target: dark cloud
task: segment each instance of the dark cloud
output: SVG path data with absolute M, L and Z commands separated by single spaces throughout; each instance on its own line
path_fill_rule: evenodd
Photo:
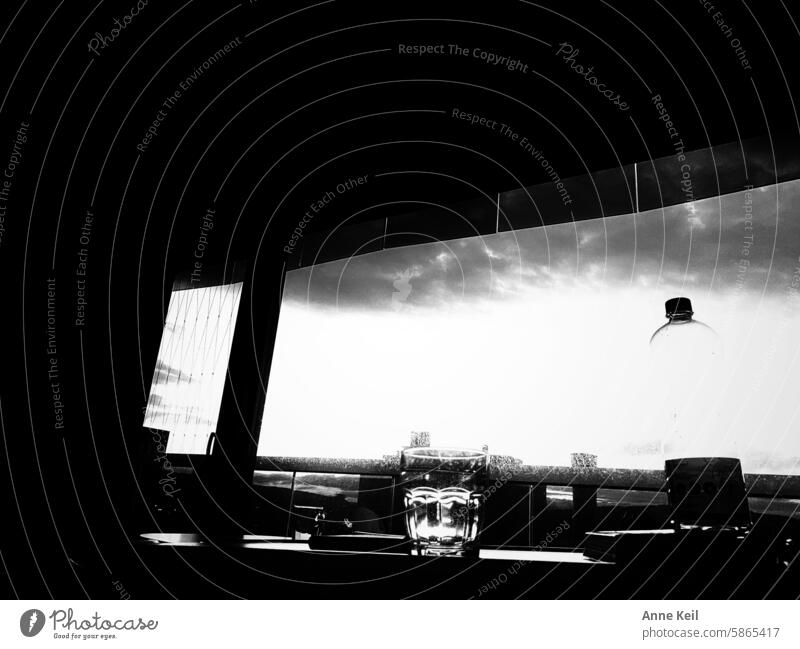
M 599 288 L 625 285 L 683 287 L 699 291 L 736 291 L 756 295 L 776 295 L 786 290 L 797 267 L 800 244 L 800 180 L 668 207 L 653 211 L 449 241 L 392 249 L 289 272 L 284 296 L 291 301 L 343 308 L 397 308 L 402 305 L 435 307 L 452 300 L 489 299 L 534 288 L 555 288 L 582 283 Z

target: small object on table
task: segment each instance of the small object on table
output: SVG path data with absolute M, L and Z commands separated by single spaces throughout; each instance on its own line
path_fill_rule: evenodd
M 584 543 L 584 554 L 589 558 L 623 564 L 642 559 L 656 562 L 659 566 L 668 557 L 691 563 L 713 551 L 716 556 L 728 556 L 735 550 L 745 537 L 741 532 L 731 529 L 705 528 L 687 529 L 624 530 L 620 531 L 597 531 L 587 533 Z

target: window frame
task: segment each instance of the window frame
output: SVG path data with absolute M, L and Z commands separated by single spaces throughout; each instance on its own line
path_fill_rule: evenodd
M 213 449 L 206 455 L 167 454 L 176 467 L 203 468 L 210 464 L 225 465 L 229 478 L 252 479 L 254 470 L 352 473 L 393 475 L 399 473 L 399 463 L 385 459 L 351 459 L 257 456 L 258 438 L 264 407 L 286 271 L 332 260 L 318 255 L 321 246 L 336 230 L 310 232 L 296 253 L 287 259 L 276 254 L 265 262 L 236 262 L 221 269 L 223 279 L 239 273 L 243 286 Z M 686 202 L 679 190 L 683 169 L 672 156 L 562 180 L 577 191 L 594 193 L 602 208 L 598 211 L 571 213 L 566 218 L 563 210 L 547 210 L 550 182 L 498 194 L 493 204 L 497 212 L 493 227 L 486 225 L 484 198 L 474 202 L 475 223 L 466 223 L 474 235 L 581 220 L 656 209 Z M 695 200 L 743 190 L 743 181 L 752 187 L 773 185 L 800 177 L 794 153 L 800 138 L 786 137 L 776 141 L 763 137 L 687 152 L 685 160 L 694 170 Z M 534 485 L 554 485 L 665 491 L 664 471 L 652 470 L 614 469 L 574 469 L 569 467 L 523 465 L 512 472 L 511 481 Z M 777 498 L 800 498 L 800 476 L 773 474 L 744 474 L 749 496 Z M 425 230 L 428 211 L 347 225 L 346 234 L 355 244 L 366 235 L 374 242 L 374 231 L 385 232 L 378 249 L 392 247 L 386 239 L 395 221 Z M 626 199 L 614 201 L 612 209 L 602 209 L 603 191 L 606 185 L 629 190 Z M 253 294 L 264 287 L 276 289 L 274 310 L 254 305 Z M 733 154 L 739 155 L 742 162 L 720 174 L 716 158 Z M 534 203 L 537 223 L 517 218 L 519 195 L 526 199 L 525 209 L 529 214 Z M 463 236 L 463 229 L 440 230 L 436 233 L 443 241 Z M 176 275 L 173 290 L 191 280 L 191 270 Z M 754 160 L 759 162 L 757 175 L 750 169 Z M 263 316 L 256 324 L 254 312 Z

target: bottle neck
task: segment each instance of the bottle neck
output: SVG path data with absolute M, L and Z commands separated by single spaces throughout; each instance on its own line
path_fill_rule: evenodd
M 669 314 L 666 316 L 668 319 L 670 324 L 677 324 L 684 323 L 692 321 L 692 312 L 687 312 L 683 313 L 679 313 Z

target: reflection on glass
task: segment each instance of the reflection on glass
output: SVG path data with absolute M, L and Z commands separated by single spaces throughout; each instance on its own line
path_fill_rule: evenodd
M 172 291 L 144 420 L 143 426 L 169 432 L 166 453 L 202 454 L 206 452 L 210 436 L 216 429 L 242 287 L 239 283 Z
M 393 491 L 393 478 L 389 476 L 317 473 L 296 473 L 271 470 L 255 470 L 253 484 L 256 493 L 252 527 L 260 533 L 286 535 L 296 539 L 306 539 L 313 535 L 376 533 L 385 533 L 390 531 Z
M 253 482 L 252 506 L 250 510 L 251 519 L 248 528 L 257 534 L 289 536 L 290 527 L 289 523 L 290 516 L 292 489 L 295 474 L 291 472 L 254 470 Z
M 392 479 L 388 476 L 368 476 L 345 474 L 297 473 L 292 498 L 292 524 L 296 538 L 305 538 L 311 535 L 332 535 L 366 533 L 383 533 L 387 531 L 392 497 Z

